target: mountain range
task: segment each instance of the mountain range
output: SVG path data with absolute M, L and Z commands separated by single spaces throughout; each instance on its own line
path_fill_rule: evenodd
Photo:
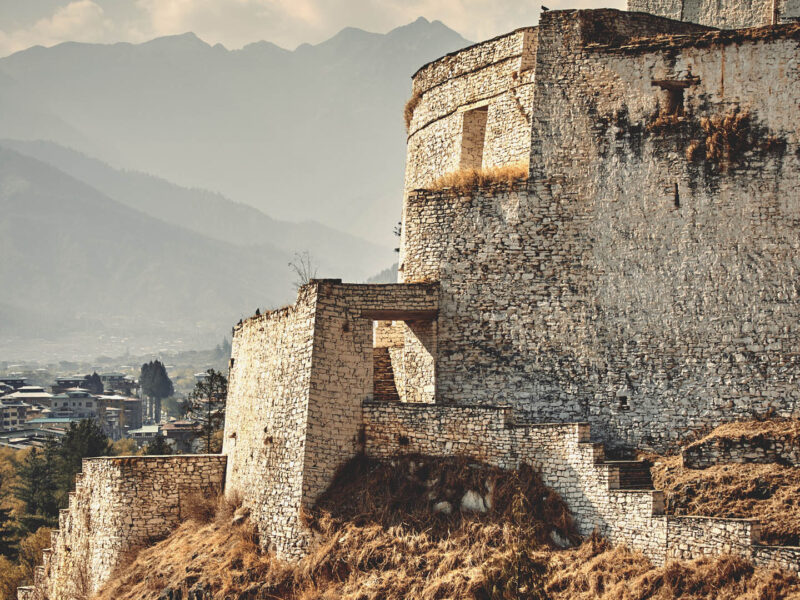
M 401 116 L 411 73 L 423 62 L 469 43 L 440 23 L 422 19 L 384 35 L 348 28 L 324 43 L 288 51 L 263 41 L 233 51 L 207 44 L 191 34 L 156 39 L 148 43 L 102 45 L 67 43 L 50 48 L 34 47 L 0 60 L 0 351 L 0 357 L 106 352 L 195 347 L 214 342 L 240 317 L 290 301 L 295 293 L 290 263 L 297 252 L 309 252 L 320 275 L 362 282 L 395 262 L 393 227 L 399 219 L 405 142 Z M 380 274 L 380 280 L 393 277 L 391 268 Z
M 392 245 L 392 228 L 400 218 L 405 142 L 402 111 L 410 92 L 410 76 L 421 64 L 470 42 L 439 22 L 421 19 L 383 35 L 348 27 L 325 42 L 288 51 L 268 42 L 256 42 L 236 51 L 209 45 L 190 33 L 161 38 L 142 44 L 98 44 L 66 43 L 50 48 L 34 47 L 0 59 L 0 137 L 26 140 L 45 139 L 76 149 L 116 166 L 150 173 L 184 186 L 215 190 L 282 220 L 313 220 L 384 245 Z

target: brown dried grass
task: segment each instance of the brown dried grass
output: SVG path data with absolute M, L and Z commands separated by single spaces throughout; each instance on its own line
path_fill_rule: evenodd
M 693 140 L 686 149 L 686 159 L 694 163 L 702 158 L 708 161 L 722 166 L 739 161 L 748 150 L 756 149 L 760 145 L 755 136 L 755 123 L 747 111 L 734 110 L 726 114 L 700 118 L 700 125 L 705 137 L 698 140 Z
M 631 552 L 622 547 L 611 548 L 604 541 L 593 538 L 578 548 L 555 554 L 551 562 L 551 577 L 546 589 L 552 600 L 642 600 L 646 599 L 719 600 L 775 600 L 787 598 L 800 598 L 800 583 L 795 576 L 773 570 L 755 569 L 746 561 L 738 557 L 726 556 L 681 562 L 671 562 L 662 567 L 655 567 L 641 554 Z
M 800 469 L 774 464 L 733 464 L 719 465 L 700 470 L 683 468 L 680 455 L 655 459 L 651 470 L 655 487 L 664 491 L 669 515 L 696 515 L 731 518 L 755 518 L 762 522 L 761 537 L 764 544 L 800 546 Z
M 414 113 L 416 108 L 420 102 L 423 94 L 419 90 L 415 90 L 412 95 L 406 103 L 404 109 L 404 120 L 407 133 L 410 129 L 410 128 Z
M 498 184 L 510 184 L 528 178 L 528 162 L 520 161 L 508 165 L 475 169 L 462 169 L 445 175 L 435 180 L 427 189 L 434 191 L 450 189 L 460 193 L 467 193 L 485 185 Z
M 727 441 L 748 441 L 752 443 L 759 443 L 778 439 L 793 443 L 800 439 L 800 419 L 769 417 L 771 418 L 754 419 L 743 421 L 735 421 L 718 426 L 696 442 L 689 444 L 690 446 L 714 440 L 718 440 L 723 443 Z
M 655 488 L 665 492 L 667 514 L 710 516 L 728 518 L 754 518 L 761 522 L 761 537 L 764 544 L 800 546 L 800 469 L 780 464 L 722 464 L 703 469 L 689 469 L 683 467 L 681 456 L 652 456 L 646 456 L 653 464 L 651 471 Z M 697 440 L 687 443 L 686 447 L 714 442 L 724 445 L 729 442 L 745 441 L 757 445 L 780 439 L 793 443 L 800 439 L 800 420 L 769 417 L 723 424 L 710 431 L 700 432 Z
M 779 598 L 800 597 L 797 579 L 774 571 L 756 570 L 740 559 L 726 557 L 654 568 L 644 556 L 608 546 L 596 535 L 576 548 L 558 551 L 549 540 L 554 529 L 575 540 L 571 517 L 558 496 L 543 486 L 535 471 L 525 468 L 512 474 L 461 460 L 425 459 L 418 457 L 398 460 L 388 464 L 360 459 L 348 464 L 308 518 L 316 537 L 310 556 L 291 566 L 262 552 L 250 525 L 231 526 L 229 511 L 204 526 L 188 520 L 168 539 L 139 553 L 133 562 L 121 569 L 98 596 L 97 600 L 142 600 L 173 597 L 309 600 L 440 600 L 444 599 L 523 600 L 633 600 L 679 598 L 689 600 Z M 452 497 L 454 503 L 465 490 L 486 489 L 486 483 L 494 486 L 492 509 L 485 514 L 459 513 L 448 515 L 432 511 L 430 498 Z

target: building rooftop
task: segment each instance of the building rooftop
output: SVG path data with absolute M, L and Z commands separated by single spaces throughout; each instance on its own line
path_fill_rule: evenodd
M 158 434 L 160 425 L 145 425 L 138 429 L 129 430 L 128 433 L 129 435 L 140 434 L 146 435 L 149 434 L 154 434 L 152 435 Z

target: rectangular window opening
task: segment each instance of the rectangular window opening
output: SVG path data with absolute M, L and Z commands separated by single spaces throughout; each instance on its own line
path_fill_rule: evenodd
M 461 152 L 459 165 L 461 169 L 478 169 L 482 167 L 483 161 L 483 154 L 488 114 L 488 106 L 484 106 L 464 112 L 463 118 Z

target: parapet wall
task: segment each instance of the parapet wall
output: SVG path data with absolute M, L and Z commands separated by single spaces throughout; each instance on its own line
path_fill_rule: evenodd
M 20 591 L 20 598 L 35 598 L 39 600 L 55 600 L 90 597 L 109 578 L 121 560 L 132 550 L 164 537 L 187 515 L 188 505 L 199 495 L 216 497 L 222 490 L 226 460 L 222 455 L 184 455 L 178 456 L 97 458 L 83 460 L 83 472 L 77 478 L 75 492 L 70 494 L 69 507 L 59 514 L 59 529 L 52 533 L 52 547 L 44 552 L 43 565 L 37 568 L 34 586 Z
M 623 544 L 642 552 L 659 565 L 672 558 L 691 559 L 706 555 L 738 554 L 761 566 L 778 567 L 796 572 L 800 570 L 800 548 L 760 546 L 758 524 L 751 520 L 696 517 L 673 517 L 664 515 L 664 495 L 660 491 L 621 489 L 622 463 L 605 463 L 603 445 L 591 443 L 589 425 L 580 423 L 516 425 L 511 409 L 504 407 L 448 407 L 368 402 L 364 404 L 365 451 L 368 456 L 385 459 L 404 454 L 421 454 L 431 456 L 463 456 L 503 468 L 517 468 L 524 463 L 541 470 L 544 483 L 560 494 L 571 510 L 581 533 L 587 535 L 596 528 L 614 544 Z
M 440 176 L 463 168 L 494 167 L 527 160 L 530 146 L 530 112 L 533 100 L 533 85 L 537 35 L 535 27 L 527 27 L 448 55 L 421 68 L 413 77 L 414 111 L 409 127 L 406 176 L 406 191 L 428 186 Z M 475 144 L 468 149 L 461 144 L 463 135 L 474 138 Z
M 431 344 L 435 342 L 435 326 L 430 323 L 438 311 L 438 284 L 403 285 L 399 284 L 375 285 L 342 284 L 340 280 L 315 280 L 300 289 L 295 305 L 246 320 L 236 328 L 233 339 L 223 451 L 228 457 L 226 493 L 240 495 L 259 529 L 261 544 L 274 550 L 282 558 L 296 558 L 304 553 L 309 535 L 301 521 L 301 510 L 310 507 L 331 482 L 338 468 L 358 452 L 362 419 L 361 402 L 373 396 L 373 321 L 412 319 L 403 324 L 403 365 L 405 386 L 422 391 L 434 385 Z
M 628 10 L 649 13 L 683 21 L 688 21 L 705 25 L 727 29 L 754 27 L 779 23 L 784 19 L 800 17 L 800 3 L 796 0 L 628 0 Z
M 409 193 L 406 202 L 402 271 L 405 281 L 439 280 L 441 291 L 436 368 L 437 399 L 448 404 L 509 404 L 538 422 L 589 421 L 597 437 L 612 445 L 665 450 L 697 427 L 772 412 L 780 416 L 796 415 L 800 393 L 795 383 L 800 373 L 800 297 L 796 288 L 800 243 L 800 168 L 796 112 L 800 75 L 797 69 L 797 26 L 776 27 L 762 40 L 758 33 L 688 31 L 678 36 L 620 41 L 607 11 L 598 22 L 593 12 L 549 11 L 540 21 L 530 181 L 485 187 L 466 193 L 449 191 Z M 720 122 L 738 110 L 749 115 L 741 135 L 747 148 L 731 159 L 715 157 L 702 123 Z M 683 115 L 658 123 L 668 94 L 653 82 L 687 81 Z M 640 31 L 660 27 L 656 18 L 638 14 Z

